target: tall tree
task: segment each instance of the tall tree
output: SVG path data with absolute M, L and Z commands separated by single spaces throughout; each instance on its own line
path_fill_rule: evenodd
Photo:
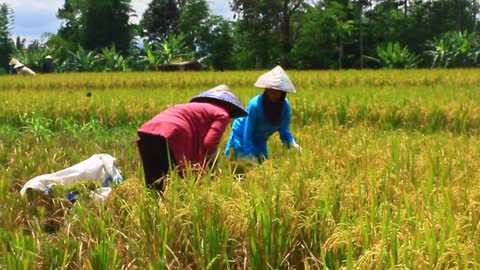
M 270 66 L 277 61 L 268 57 L 269 52 L 276 51 L 276 56 L 281 61 L 283 65 L 288 66 L 288 56 L 293 46 L 294 40 L 298 32 L 300 24 L 296 23 L 304 9 L 305 0 L 260 0 L 256 1 L 248 0 L 231 0 L 232 9 L 239 18 L 242 28 L 251 33 L 252 43 L 256 56 L 256 67 L 265 67 Z
M 295 60 L 294 65 L 299 68 L 320 68 L 324 69 L 331 68 L 337 68 L 341 69 L 343 65 L 343 49 L 345 44 L 349 42 L 353 28 L 353 21 L 346 20 L 346 16 L 345 7 L 333 1 L 328 4 L 328 9 L 323 3 L 309 9 L 303 19 L 303 26 L 297 40 L 294 45 L 292 52 L 293 59 Z
M 372 56 L 378 53 L 377 47 L 384 48 L 389 44 L 394 44 L 397 42 L 406 45 L 405 41 L 405 37 L 411 33 L 405 33 L 405 29 L 407 25 L 407 15 L 405 15 L 403 3 L 396 0 L 386 0 L 376 4 L 371 10 L 365 12 L 365 25 L 364 30 L 365 43 L 369 45 L 365 49 L 365 55 Z
M 267 59 L 268 53 L 273 49 L 265 45 L 268 43 L 264 43 L 264 46 L 255 46 L 257 40 L 261 40 L 264 38 L 259 35 L 255 35 L 254 31 L 247 31 L 245 22 L 240 21 L 236 21 L 232 23 L 233 29 L 234 48 L 233 53 L 233 57 L 236 69 L 250 69 L 254 67 L 258 68 L 262 67 L 262 63 L 266 62 L 265 59 Z M 268 42 L 268 38 L 264 41 Z
M 183 33 L 185 40 L 187 46 L 192 50 L 200 52 L 206 46 L 204 42 L 207 42 L 209 29 L 208 21 L 210 14 L 208 3 L 204 0 L 185 0 L 180 10 L 180 15 L 178 23 L 179 32 Z
M 368 0 L 354 0 L 353 3 L 353 9 L 354 13 L 353 14 L 355 18 L 356 16 L 357 33 L 358 41 L 357 39 L 358 47 L 358 52 L 359 58 L 358 56 L 359 61 L 358 66 L 361 69 L 365 68 L 364 67 L 364 57 L 365 53 L 364 42 L 365 33 L 364 26 L 366 20 L 364 16 L 364 13 L 365 9 L 369 4 Z
M 298 33 L 299 29 L 293 29 L 294 25 L 299 26 L 295 22 L 299 21 L 301 17 L 298 13 L 302 13 L 306 10 L 303 9 L 304 1 L 302 0 L 283 0 L 281 4 L 280 21 L 281 36 L 282 56 L 281 55 L 283 65 L 288 67 L 288 56 L 293 47 L 294 40 L 294 36 L 296 37 Z
M 180 12 L 180 7 L 182 3 L 177 0 L 152 0 L 148 5 L 144 13 L 140 22 L 141 36 L 146 38 L 150 41 L 159 40 L 166 40 L 171 35 L 179 35 L 178 23 Z
M 58 42 L 64 49 L 75 51 L 78 47 L 78 42 L 80 39 L 80 25 L 81 27 L 80 19 L 82 11 L 86 9 L 86 0 L 65 0 L 63 7 L 57 10 L 57 18 L 61 20 L 62 23 L 59 29 L 57 34 L 58 38 Z
M 233 69 L 234 67 L 233 57 L 234 43 L 233 32 L 231 22 L 228 21 L 219 16 L 214 15 L 209 18 L 207 22 L 208 26 L 208 34 L 204 44 L 202 48 L 203 55 L 208 55 L 207 61 L 214 69 L 219 70 Z
M 80 20 L 82 27 L 80 33 L 80 37 L 81 45 L 86 49 L 100 51 L 101 49 L 115 45 L 118 50 L 125 52 L 129 49 L 134 35 L 134 26 L 129 22 L 130 18 L 134 11 L 131 7 L 130 0 L 86 0 L 86 8 L 82 13 Z
M 390 41 L 396 41 L 405 46 L 420 55 L 426 48 L 426 41 L 438 38 L 445 33 L 449 31 L 468 31 L 475 32 L 479 30 L 478 27 L 479 2 L 467 0 L 409 1 L 405 15 L 405 6 L 397 0 L 386 0 L 376 5 L 372 11 L 365 13 L 368 19 L 367 26 L 371 40 L 370 53 L 374 47 L 386 45 Z
M 6 72 L 8 69 L 9 56 L 14 51 L 14 46 L 11 37 L 11 22 L 13 22 L 13 13 L 10 7 L 6 4 L 0 4 L 0 74 Z

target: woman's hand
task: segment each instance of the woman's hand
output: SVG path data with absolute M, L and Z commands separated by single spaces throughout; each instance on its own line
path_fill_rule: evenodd
M 289 148 L 290 148 L 294 149 L 298 151 L 300 154 L 303 150 L 303 148 L 298 144 L 294 141 L 292 141 L 291 143 L 290 141 Z

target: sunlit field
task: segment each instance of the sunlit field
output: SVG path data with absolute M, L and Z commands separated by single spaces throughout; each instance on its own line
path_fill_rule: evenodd
M 218 84 L 227 84 L 244 103 L 263 90 L 252 87 L 256 78 L 266 71 L 221 72 L 56 74 L 32 77 L 0 76 L 0 269 L 452 269 L 480 269 L 480 71 L 472 70 L 360 71 L 287 71 L 297 89 L 297 94 L 286 95 L 292 106 L 291 132 L 305 151 L 298 153 L 284 148 L 277 134 L 268 141 L 271 159 L 262 164 L 246 167 L 242 178 L 232 173 L 236 165 L 222 155 L 230 127 L 223 136 L 216 169 L 201 178 L 191 174 L 183 179 L 173 174 L 163 197 L 146 189 L 143 180 L 143 170 L 135 142 L 137 128 L 152 116 L 173 104 L 188 102 L 191 97 Z M 117 158 L 125 181 L 114 187 L 105 203 L 94 203 L 88 196 L 89 185 L 60 188 L 53 196 L 37 195 L 22 197 L 19 192 L 24 183 L 36 176 L 61 170 L 84 160 L 97 153 L 107 153 Z M 80 190 L 80 197 L 73 205 L 64 197 L 69 188 Z

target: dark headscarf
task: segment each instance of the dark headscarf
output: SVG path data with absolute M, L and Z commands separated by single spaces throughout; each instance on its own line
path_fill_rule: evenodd
M 286 92 L 282 92 L 282 97 L 276 102 L 271 102 L 267 95 L 265 90 L 262 97 L 262 103 L 264 110 L 265 115 L 266 117 L 272 125 L 280 125 L 280 124 L 282 120 L 282 114 L 286 96 Z

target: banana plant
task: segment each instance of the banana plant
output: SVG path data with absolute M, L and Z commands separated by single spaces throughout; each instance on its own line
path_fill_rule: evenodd
M 38 41 L 35 41 L 26 48 L 18 49 L 11 56 L 17 59 L 26 66 L 30 68 L 35 71 L 41 71 L 43 63 L 44 58 L 48 53 L 47 49 L 39 45 Z
M 171 36 L 163 42 L 159 44 L 159 50 L 158 52 L 163 60 L 163 63 L 171 63 L 176 61 L 180 61 L 192 59 L 194 54 L 187 48 L 183 34 L 175 35 Z
M 98 55 L 99 57 L 99 62 L 102 64 L 104 71 L 128 71 L 130 70 L 129 66 L 133 56 L 123 57 L 121 53 L 116 50 L 115 45 L 111 45 L 113 46 L 109 48 L 104 48 L 102 49 L 102 53 Z
M 480 65 L 479 57 L 480 55 L 480 39 L 477 33 L 459 32 L 452 31 L 454 32 L 447 32 L 439 38 L 436 38 L 432 41 L 427 42 L 427 44 L 431 49 L 424 52 L 424 53 L 432 58 L 432 67 L 452 68 L 455 67 L 475 67 Z
M 147 40 L 143 40 L 143 48 L 145 52 L 145 55 L 141 55 L 137 58 L 139 59 L 136 63 L 136 65 L 142 67 L 139 69 L 148 70 L 154 70 L 158 69 L 156 68 L 160 62 L 161 61 L 154 52 L 153 48 Z
M 81 72 L 94 71 L 98 71 L 97 63 L 99 62 L 99 56 L 93 51 L 88 51 L 84 49 L 84 48 L 80 46 L 77 51 L 73 52 L 73 51 L 68 50 L 68 55 L 66 59 L 63 63 L 59 68 L 59 70 L 64 71 L 77 71 Z
M 155 41 L 150 44 L 146 39 L 143 43 L 145 54 L 139 57 L 140 66 L 143 66 L 144 70 L 157 70 L 159 65 L 164 64 L 180 61 L 193 59 L 194 53 L 188 49 L 184 41 L 184 38 L 182 34 L 179 35 L 173 35 L 161 42 Z
M 368 60 L 378 63 L 381 67 L 391 69 L 400 68 L 409 69 L 416 68 L 420 62 L 420 57 L 415 54 L 415 53 L 410 51 L 407 46 L 403 47 L 397 42 L 393 43 L 389 41 L 385 48 L 378 46 L 376 47 L 377 57 L 372 57 L 368 56 L 364 57 Z

